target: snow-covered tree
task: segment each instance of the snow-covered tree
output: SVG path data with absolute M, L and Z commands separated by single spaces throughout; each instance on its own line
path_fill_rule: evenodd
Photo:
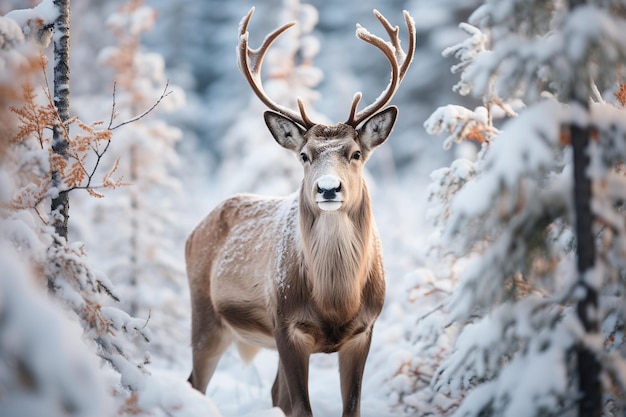
M 4 240 L 0 244 L 0 259 L 4 269 L 0 277 L 0 314 L 3 318 L 0 324 L 0 389 L 3 395 L 0 401 L 0 414 L 10 416 L 44 415 L 49 416 L 112 416 L 116 411 L 115 403 L 103 378 L 94 349 L 86 346 L 82 339 L 82 330 L 76 323 L 69 321 L 55 303 L 45 295 L 45 287 L 40 286 L 41 277 L 34 277 L 32 271 L 24 262 L 22 255 Z
M 68 232 L 69 204 L 69 190 L 63 190 L 64 180 L 62 166 L 70 157 L 69 129 L 70 113 L 70 105 L 69 101 L 70 93 L 70 65 L 69 61 L 70 47 L 69 43 L 70 37 L 70 0 L 55 0 L 54 4 L 58 13 L 54 23 L 54 70 L 53 88 L 54 106 L 59 119 L 52 125 L 53 133 L 51 141 L 51 148 L 56 158 L 59 162 L 51 167 L 51 185 L 58 190 L 58 194 L 51 197 L 51 204 L 52 220 L 56 233 L 62 238 L 67 238 Z
M 63 121 L 47 82 L 45 68 L 47 63 L 41 52 L 50 38 L 49 28 L 61 13 L 51 0 L 47 0 L 32 9 L 13 11 L 0 19 L 0 63 L 10 73 L 0 75 L 1 101 L 11 107 L 0 107 L 0 119 L 9 121 L 0 136 L 0 255 L 3 268 L 0 284 L 0 331 L 2 338 L 0 345 L 0 414 L 15 416 L 40 415 L 86 416 L 137 415 L 219 416 L 218 412 L 205 397 L 192 390 L 184 380 L 149 373 L 141 357 L 133 356 L 134 335 L 146 340 L 151 336 L 144 319 L 136 319 L 115 306 L 105 306 L 106 300 L 120 297 L 107 277 L 93 268 L 82 243 L 74 242 L 59 234 L 55 228 L 56 212 L 51 209 L 51 201 L 61 193 L 71 195 L 82 189 L 97 197 L 103 188 L 114 188 L 120 183 L 112 178 L 116 167 L 101 177 L 96 168 L 102 159 L 118 125 L 98 122 L 87 124 L 74 117 Z M 54 126 L 65 144 L 65 153 L 61 156 L 53 149 L 54 137 L 51 133 Z M 56 181 L 51 177 L 57 171 Z
M 117 287 L 123 308 L 132 315 L 158 322 L 156 329 L 175 333 L 168 335 L 158 335 L 157 342 L 150 345 L 150 352 L 175 355 L 175 351 L 163 348 L 162 343 L 188 337 L 177 322 L 186 316 L 177 295 L 186 292 L 185 268 L 180 261 L 181 250 L 173 246 L 173 241 L 186 232 L 184 222 L 178 222 L 184 199 L 179 181 L 173 175 L 179 165 L 179 158 L 174 148 L 181 138 L 181 132 L 163 120 L 162 114 L 181 105 L 184 97 L 182 90 L 169 85 L 164 72 L 164 61 L 160 54 L 144 51 L 141 44 L 141 35 L 153 27 L 156 16 L 155 12 L 141 1 L 126 1 L 108 18 L 107 25 L 115 35 L 118 44 L 103 49 L 99 56 L 100 63 L 113 69 L 115 88 L 114 95 L 115 127 L 127 120 L 133 121 L 119 129 L 114 142 L 108 150 L 109 157 L 117 160 L 117 174 L 124 178 L 125 185 L 98 202 L 82 201 L 83 206 L 87 209 L 76 232 L 98 251 L 93 258 Z M 87 107 L 98 107 L 91 103 Z
M 439 227 L 439 235 L 434 238 L 433 249 L 444 266 L 442 279 L 457 282 L 448 302 L 442 307 L 449 324 L 458 321 L 462 326 L 451 353 L 440 363 L 432 383 L 435 389 L 459 404 L 452 412 L 453 416 L 613 415 L 625 412 L 626 373 L 623 329 L 625 316 L 623 248 L 626 241 L 623 205 L 626 184 L 622 168 L 624 157 L 625 109 L 613 94 L 625 77 L 626 42 L 620 35 L 626 28 L 622 2 L 591 1 L 576 6 L 558 1 L 507 1 L 485 1 L 461 27 L 472 36 L 465 42 L 445 50 L 462 61 L 452 69 L 462 72 L 457 92 L 482 98 L 484 105 L 474 111 L 453 105 L 438 109 L 424 125 L 432 133 L 448 132 L 451 140 L 477 139 L 483 143 L 475 161 L 461 160 L 433 173 L 431 218 Z M 591 215 L 580 214 L 574 200 L 582 179 L 574 174 L 571 127 L 587 130 L 591 140 L 585 151 L 590 159 L 588 177 L 591 181 Z M 598 256 L 585 269 L 575 266 L 584 244 L 593 244 Z M 603 393 L 597 407 L 587 405 L 594 394 L 586 391 L 585 382 L 596 380 Z M 586 217 L 593 226 L 593 236 L 585 239 L 575 225 L 576 219 Z M 598 375 L 582 369 L 581 350 L 598 363 Z M 418 337 L 424 329 L 419 323 L 409 338 Z M 585 317 L 600 323 L 597 329 L 585 322 Z M 585 305 L 590 291 L 599 295 Z
M 100 357 L 119 369 L 125 365 L 141 373 L 124 353 L 125 335 L 134 328 L 143 333 L 144 321 L 133 322 L 129 316 L 115 309 L 102 310 L 100 296 L 114 293 L 106 278 L 94 272 L 89 265 L 81 243 L 69 244 L 54 226 L 55 213 L 50 211 L 50 201 L 61 192 L 69 193 L 77 189 L 85 189 L 91 192 L 96 187 L 85 163 L 85 156 L 93 146 L 110 138 L 110 131 L 100 131 L 75 119 L 62 121 L 43 76 L 46 62 L 39 49 L 45 46 L 40 36 L 28 37 L 32 29 L 45 27 L 60 15 L 52 2 L 44 2 L 35 8 L 12 12 L 2 18 L 3 28 L 17 27 L 17 31 L 3 31 L 4 41 L 8 32 L 13 35 L 14 42 L 6 42 L 2 51 L 2 59 L 8 69 L 15 70 L 9 84 L 15 93 L 10 111 L 15 114 L 15 131 L 9 142 L 4 144 L 2 158 L 3 187 L 0 222 L 3 242 L 10 242 L 20 256 L 15 265 L 22 263 L 30 266 L 35 273 L 10 272 L 3 280 L 20 279 L 20 273 L 26 281 L 21 288 L 7 281 L 7 292 L 24 296 L 13 301 L 25 312 L 42 296 L 27 295 L 36 279 L 75 314 L 94 349 L 97 342 Z M 67 396 L 68 381 L 76 376 L 74 366 L 84 359 L 77 353 L 76 362 L 72 361 L 70 352 L 61 354 L 59 365 L 53 368 L 41 361 L 47 358 L 36 350 L 34 346 L 58 345 L 59 339 L 49 340 L 50 334 L 43 331 L 48 324 L 41 322 L 42 327 L 27 323 L 28 317 L 13 317 L 14 312 L 6 311 L 12 321 L 6 328 L 21 346 L 4 345 L 3 350 L 9 367 L 21 364 L 26 367 L 16 374 L 8 375 L 2 384 L 10 392 L 20 388 L 35 387 L 32 399 L 37 407 L 47 401 L 68 401 L 56 406 L 60 414 L 65 406 L 70 413 L 75 406 L 78 414 L 83 413 L 84 404 Z M 52 150 L 53 138 L 49 132 L 55 126 L 61 126 L 61 134 L 67 144 L 64 158 Z M 33 56 L 37 56 L 37 73 L 16 71 Z M 26 406 L 29 397 L 17 395 L 8 407 Z M 61 313 L 49 317 L 51 326 L 63 328 L 70 325 L 58 321 Z M 86 134 L 72 136 L 68 133 L 69 124 L 74 124 Z M 83 393 L 97 405 L 101 399 L 92 399 L 85 389 L 77 392 L 78 397 Z M 61 383 L 57 391 L 49 385 L 57 377 Z M 20 320 L 26 320 L 23 327 L 13 328 Z M 56 183 L 52 178 L 52 171 L 57 171 L 58 177 Z M 104 408 L 101 412 L 105 415 L 112 410 Z M 18 81 L 20 92 L 15 89 L 14 82 Z M 95 361 L 90 369 L 98 369 Z M 62 362 L 69 365 L 67 369 L 63 369 Z M 12 304 L 7 302 L 6 306 L 10 311 Z M 19 37 L 25 31 L 27 36 Z

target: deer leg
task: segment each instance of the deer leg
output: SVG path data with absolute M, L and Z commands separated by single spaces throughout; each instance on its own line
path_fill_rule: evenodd
M 229 330 L 225 328 L 217 316 L 209 300 L 205 300 L 209 303 L 193 303 L 192 318 L 192 344 L 193 368 L 189 380 L 193 387 L 199 391 L 204 393 L 222 355 L 233 339 Z M 199 304 L 207 307 L 198 310 Z
M 275 335 L 277 348 L 280 360 L 277 392 L 284 396 L 283 392 L 287 391 L 289 397 L 290 407 L 289 411 L 282 409 L 286 413 L 290 412 L 291 417 L 312 417 L 312 413 L 309 399 L 308 386 L 309 359 L 311 350 L 309 340 L 310 336 L 302 335 L 293 335 L 287 328 L 277 329 Z M 281 370 L 284 377 L 281 379 Z
M 279 362 L 276 378 L 272 387 L 272 400 L 273 406 L 278 407 L 287 415 L 291 414 L 291 402 L 289 396 L 288 386 L 285 378 L 285 374 L 284 370 L 280 361 Z
M 339 368 L 341 384 L 341 390 L 343 402 L 343 417 L 356 417 L 360 416 L 360 402 L 363 372 L 366 360 L 368 355 L 371 342 L 371 331 L 366 331 L 350 341 L 340 350 L 338 355 L 339 361 Z
M 209 382 L 216 368 L 220 358 L 226 349 L 231 344 L 231 339 L 230 335 L 216 335 L 217 337 L 213 338 L 209 336 L 207 341 L 193 346 L 193 369 L 191 374 L 189 380 L 193 387 L 204 394 Z

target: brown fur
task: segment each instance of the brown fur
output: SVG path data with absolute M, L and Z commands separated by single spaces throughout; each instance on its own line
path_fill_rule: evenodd
M 361 383 L 374 323 L 383 306 L 385 289 L 381 250 L 371 211 L 370 197 L 362 175 L 363 165 L 370 151 L 387 137 L 395 120 L 395 111 L 386 111 L 375 127 L 358 131 L 346 125 L 315 126 L 305 133 L 281 117 L 267 123 L 279 144 L 299 153 L 306 153 L 308 157 L 304 162 L 304 178 L 300 192 L 287 198 L 266 198 L 244 194 L 231 197 L 222 203 L 196 228 L 187 241 L 186 256 L 192 306 L 193 371 L 190 380 L 195 388 L 204 392 L 221 355 L 229 344 L 235 340 L 246 357 L 254 354 L 257 346 L 278 349 L 280 363 L 272 393 L 273 403 L 290 416 L 311 416 L 307 385 L 309 356 L 313 353 L 339 352 L 339 364 L 345 416 L 358 416 Z M 341 186 L 335 195 L 340 208 L 325 212 L 319 202 L 320 194 L 317 180 L 323 176 L 335 178 Z M 362 158 L 353 158 L 354 152 L 362 152 Z
M 239 24 L 238 64 L 256 96 L 272 110 L 264 113 L 265 122 L 277 143 L 299 156 L 303 164 L 304 176 L 299 193 L 287 199 L 264 199 L 254 196 L 236 196 L 221 204 L 196 229 L 189 238 L 186 255 L 192 302 L 193 371 L 190 380 L 196 389 L 204 392 L 220 356 L 231 341 L 236 340 L 240 351 L 247 356 L 255 350 L 247 345 L 276 347 L 279 357 L 278 371 L 272 390 L 273 405 L 280 407 L 288 416 L 308 417 L 312 416 L 308 392 L 309 355 L 316 352 L 338 352 L 344 417 L 360 416 L 360 397 L 363 372 L 370 345 L 374 323 L 382 308 L 385 292 L 384 275 L 380 245 L 372 217 L 369 194 L 363 179 L 363 165 L 373 150 L 387 139 L 395 124 L 397 108 L 388 105 L 405 75 L 415 52 L 415 23 L 406 10 L 404 16 L 409 34 L 409 47 L 406 53 L 401 49 L 398 33 L 380 13 L 373 11 L 389 35 L 390 42 L 362 32 L 357 36 L 381 50 L 392 66 L 391 79 L 387 87 L 372 104 L 357 112 L 361 93 L 355 94 L 347 122 L 332 126 L 316 124 L 307 116 L 302 100 L 298 100 L 299 114 L 278 104 L 266 94 L 260 83 L 263 58 L 273 41 L 293 24 L 287 24 L 269 34 L 258 49 L 248 47 L 248 29 L 254 7 Z

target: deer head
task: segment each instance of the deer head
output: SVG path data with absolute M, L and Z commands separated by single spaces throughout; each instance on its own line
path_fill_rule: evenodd
M 408 53 L 401 49 L 398 26 L 393 27 L 376 9 L 374 13 L 390 37 L 389 43 L 358 25 L 356 36 L 379 49 L 389 61 L 391 69 L 391 79 L 386 88 L 373 103 L 357 112 L 362 93 L 355 93 L 347 122 L 332 125 L 316 124 L 308 117 L 302 99 L 297 100 L 299 112 L 281 106 L 266 94 L 261 84 L 261 69 L 264 57 L 272 43 L 295 23 L 288 23 L 269 34 L 258 49 L 250 49 L 248 45 L 248 27 L 255 8 L 252 8 L 240 24 L 239 35 L 238 59 L 239 67 L 258 98 L 272 110 L 264 112 L 265 122 L 277 143 L 299 156 L 305 172 L 301 196 L 308 207 L 323 211 L 348 210 L 355 208 L 361 200 L 363 187 L 362 168 L 372 151 L 389 137 L 397 116 L 397 108 L 393 106 L 385 108 L 392 99 L 414 56 L 415 44 L 415 23 L 406 10 L 404 15 L 409 34 Z

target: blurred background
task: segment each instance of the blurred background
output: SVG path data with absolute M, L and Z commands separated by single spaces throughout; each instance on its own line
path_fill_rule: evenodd
M 252 92 L 237 66 L 238 24 L 253 6 L 257 7 L 249 29 L 251 47 L 258 47 L 266 34 L 288 21 L 298 24 L 283 35 L 270 50 L 263 68 L 264 88 L 276 102 L 295 109 L 295 98 L 302 97 L 313 120 L 331 124 L 347 120 L 354 92 L 362 91 L 361 109 L 375 100 L 390 80 L 389 64 L 377 49 L 354 37 L 357 23 L 385 39 L 387 35 L 371 11 L 376 8 L 393 24 L 399 26 L 403 47 L 408 44 L 402 11 L 407 9 L 417 22 L 417 48 L 414 60 L 392 102 L 401 110 L 392 137 L 370 157 L 367 175 L 385 255 L 388 287 L 386 306 L 374 337 L 365 397 L 385 404 L 371 411 L 376 416 L 389 405 L 409 408 L 395 392 L 401 389 L 387 382 L 396 377 L 406 358 L 400 349 L 406 329 L 414 326 L 414 316 L 433 307 L 407 300 L 407 291 L 426 276 L 420 269 L 428 266 L 428 238 L 431 228 L 426 219 L 430 173 L 460 156 L 472 156 L 476 145 L 468 142 L 445 152 L 442 139 L 427 135 L 422 123 L 441 105 L 457 104 L 472 108 L 482 103 L 468 97 L 462 97 L 451 90 L 459 78 L 449 70 L 456 60 L 442 57 L 442 50 L 467 38 L 458 27 L 477 6 L 478 0 L 312 0 L 176 0 L 93 0 L 71 4 L 71 112 L 85 122 L 109 120 L 114 99 L 116 123 L 128 120 L 159 103 L 149 115 L 116 130 L 100 169 L 106 174 L 119 161 L 115 175 L 128 185 L 103 191 L 104 197 L 96 199 L 81 191 L 71 194 L 70 240 L 84 242 L 91 264 L 114 284 L 121 301 L 113 304 L 135 317 L 147 318 L 154 336 L 150 343 L 133 346 L 140 359 L 146 350 L 153 368 L 172 370 L 184 382 L 190 369 L 189 306 L 183 251 L 186 238 L 198 222 L 222 199 L 239 191 L 282 196 L 296 191 L 301 180 L 301 167 L 294 155 L 275 144 L 263 121 L 264 106 Z M 260 406 L 270 408 L 269 391 L 274 376 L 276 356 L 267 352 L 247 371 L 232 351 L 221 364 L 208 394 L 226 415 L 239 415 Z M 313 358 L 312 365 L 317 372 L 318 407 L 324 407 L 328 380 L 337 385 L 334 361 L 324 356 Z M 0 0 L 0 14 L 36 5 L 38 1 Z
M 385 33 L 371 12 L 375 7 L 394 24 L 401 26 L 401 38 L 406 46 L 406 33 L 401 11 L 407 9 L 415 19 L 417 27 L 417 49 L 414 62 L 393 102 L 400 107 L 400 117 L 392 140 L 368 166 L 375 175 L 400 175 L 419 166 L 421 171 L 429 172 L 451 156 L 444 153 L 438 140 L 426 135 L 421 123 L 439 106 L 452 103 L 473 107 L 471 101 L 452 92 L 452 87 L 459 78 L 448 70 L 455 59 L 442 57 L 441 50 L 464 39 L 466 35 L 458 29 L 458 23 L 465 21 L 478 2 L 474 0 L 362 0 L 354 3 L 334 0 L 314 0 L 306 3 L 316 8 L 319 18 L 309 34 L 319 42 L 320 51 L 313 58 L 312 64 L 324 74 L 322 80 L 312 88 L 320 94 L 312 107 L 332 122 L 345 121 L 353 95 L 357 91 L 363 91 L 362 106 L 373 101 L 387 84 L 389 77 L 389 67 L 384 57 L 374 48 L 357 39 L 354 35 L 356 22 L 382 37 Z M 166 77 L 185 92 L 186 104 L 168 115 L 168 121 L 183 130 L 184 139 L 178 145 L 182 147 L 197 147 L 203 154 L 208 171 L 217 171 L 227 156 L 225 138 L 251 102 L 256 100 L 237 68 L 235 53 L 238 23 L 253 5 L 257 8 L 250 28 L 251 46 L 258 46 L 266 33 L 288 21 L 297 19 L 298 0 L 154 0 L 143 3 L 156 11 L 156 19 L 153 27 L 141 35 L 141 49 L 160 54 L 164 60 Z M 127 1 L 94 0 L 87 2 L 73 2 L 72 7 L 72 95 L 110 95 L 113 77 L 110 69 L 103 68 L 97 57 L 103 47 L 115 43 L 113 32 L 107 28 L 107 18 Z M 0 15 L 16 8 L 32 7 L 38 1 L 4 0 L 0 4 Z
M 377 8 L 392 24 L 400 26 L 402 46 L 408 45 L 402 10 L 408 10 L 417 23 L 417 48 L 414 60 L 392 103 L 399 107 L 400 115 L 392 137 L 373 154 L 368 164 L 369 182 L 386 258 L 390 296 L 404 297 L 401 277 L 424 265 L 429 227 L 425 219 L 430 172 L 474 151 L 472 142 L 445 152 L 442 146 L 443 139 L 427 135 L 422 123 L 440 106 L 456 103 L 473 109 L 479 102 L 451 91 L 459 76 L 449 71 L 456 59 L 442 57 L 442 50 L 468 37 L 458 27 L 478 4 L 477 0 L 362 0 L 355 2 L 332 0 L 175 0 L 93 0 L 71 4 L 71 111 L 85 121 L 109 120 L 115 82 L 117 121 L 127 120 L 154 105 L 166 87 L 171 92 L 148 117 L 116 130 L 108 156 L 102 162 L 102 172 L 107 172 L 119 157 L 117 175 L 131 185 L 106 192 L 103 199 L 93 199 L 85 193 L 73 193 L 70 226 L 71 238 L 84 242 L 94 266 L 105 273 L 124 295 L 126 312 L 144 317 L 150 314 L 155 329 L 176 334 L 157 338 L 164 345 L 159 349 L 169 360 L 177 361 L 168 340 L 188 336 L 188 315 L 183 253 L 184 241 L 193 228 L 221 199 L 239 191 L 284 196 L 298 189 L 302 169 L 293 154 L 277 146 L 263 123 L 264 106 L 254 95 L 237 67 L 238 24 L 253 5 L 256 9 L 249 29 L 251 47 L 258 47 L 267 33 L 288 21 L 299 23 L 283 35 L 271 48 L 263 68 L 264 87 L 275 101 L 295 109 L 295 99 L 302 96 L 313 119 L 332 124 L 346 120 L 355 91 L 363 92 L 361 108 L 372 102 L 389 83 L 389 65 L 379 50 L 355 38 L 356 23 L 386 39 L 386 33 L 371 11 Z M 0 16 L 13 9 L 33 7 L 38 1 L 4 0 L 0 4 Z

